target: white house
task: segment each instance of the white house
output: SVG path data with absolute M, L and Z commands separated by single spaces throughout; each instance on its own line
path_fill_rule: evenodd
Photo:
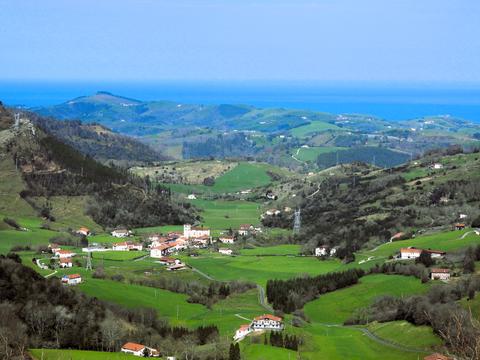
M 186 269 L 186 265 L 180 262 L 180 263 L 169 266 L 167 268 L 168 271 L 177 271 Z
M 61 280 L 62 283 L 68 285 L 76 285 L 82 282 L 82 279 L 80 274 L 71 274 L 69 275 L 64 275 Z
M 89 236 L 91 234 L 89 229 L 85 227 L 83 227 L 79 228 L 76 232 L 76 234 L 82 235 L 85 236 Z
M 196 195 L 194 194 L 189 194 L 187 197 L 188 200 L 193 200 L 197 199 Z
M 433 169 L 443 169 L 444 165 L 443 167 L 443 164 L 439 163 L 434 163 L 432 166 Z
M 422 249 L 410 248 L 401 248 L 400 250 L 401 258 L 402 260 L 415 259 L 419 257 L 423 251 Z
M 254 331 L 267 330 L 274 330 L 278 331 L 283 330 L 283 322 L 281 317 L 279 317 L 269 314 L 265 314 L 254 318 L 251 325 Z
M 122 346 L 121 351 L 122 352 L 136 356 L 143 357 L 144 357 L 146 351 L 147 352 L 148 352 L 149 357 L 159 357 L 159 353 L 157 349 L 151 348 L 148 347 L 144 345 L 131 342 L 128 342 Z
M 62 268 L 71 268 L 73 265 L 71 258 L 60 258 L 59 266 Z
M 230 249 L 221 248 L 217 251 L 220 253 L 226 255 L 232 255 L 233 251 Z
M 320 256 L 327 256 L 329 253 L 329 248 L 326 246 L 323 246 L 315 248 L 315 256 L 319 257 Z
M 225 244 L 233 244 L 235 242 L 235 238 L 232 236 L 221 236 L 220 238 L 219 236 L 219 241 Z
M 431 279 L 434 280 L 449 280 L 450 278 L 450 270 L 448 269 L 436 268 L 432 268 L 431 271 Z
M 440 258 L 446 255 L 446 252 L 442 251 L 421 249 L 410 247 L 408 248 L 404 248 L 400 249 L 401 259 L 403 260 L 414 259 L 419 258 L 422 253 L 428 253 L 433 258 Z
M 281 211 L 276 209 L 270 209 L 265 212 L 265 214 L 268 216 L 276 216 L 281 214 Z
M 75 254 L 75 253 L 69 250 L 64 250 L 58 249 L 60 250 L 56 250 L 55 255 L 56 256 L 59 258 L 69 258 L 74 256 Z
M 166 243 L 155 247 L 152 247 L 150 251 L 150 257 L 155 258 L 161 258 L 169 254 L 174 251 L 174 245 L 170 243 Z
M 178 259 L 176 259 L 169 257 L 161 257 L 158 262 L 163 265 L 174 265 L 179 264 L 182 262 Z
M 111 235 L 118 238 L 123 238 L 128 237 L 133 233 L 129 230 L 125 229 L 119 229 L 111 232 Z
M 184 227 L 183 236 L 188 239 L 188 238 L 195 237 L 201 237 L 205 236 L 210 237 L 210 229 L 201 227 L 193 227 L 189 224 L 185 224 Z
M 254 230 L 254 226 L 250 224 L 241 224 L 238 231 L 239 235 L 244 236 L 249 235 L 250 232 Z
M 134 243 L 129 241 L 124 242 L 114 243 L 112 246 L 112 250 L 117 251 L 140 251 L 143 249 L 143 245 L 138 243 Z
M 252 330 L 250 326 L 250 324 L 243 324 L 245 325 L 241 325 L 239 329 L 236 332 L 234 336 L 234 341 L 238 341 L 242 339 L 249 334 Z
M 53 244 L 49 244 L 48 247 L 53 254 L 54 254 L 58 251 L 62 249 L 61 248 L 58 244 L 52 243 Z

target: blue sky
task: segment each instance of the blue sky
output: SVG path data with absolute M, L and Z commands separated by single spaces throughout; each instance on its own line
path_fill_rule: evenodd
M 241 80 L 277 80 L 339 82 L 361 81 L 378 82 L 465 82 L 480 83 L 480 0 L 273 0 L 254 1 L 250 0 L 89 0 L 75 1 L 53 0 L 0 0 L 0 80 L 34 79 L 65 80 Z

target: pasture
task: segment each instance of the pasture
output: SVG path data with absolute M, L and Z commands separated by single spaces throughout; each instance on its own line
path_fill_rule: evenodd
M 298 255 L 302 246 L 298 245 L 284 244 L 286 245 L 281 245 L 261 247 L 256 247 L 252 249 L 243 249 L 239 252 L 243 255 L 249 256 L 264 255 Z
M 51 349 L 31 349 L 30 353 L 35 360 L 131 360 L 138 359 L 138 357 L 118 352 L 114 353 L 108 352 L 86 351 L 76 350 L 67 350 L 63 349 L 59 350 Z
M 214 229 L 236 229 L 242 224 L 251 224 L 258 225 L 261 212 L 259 204 L 252 202 L 244 201 L 204 200 L 198 199 L 196 200 L 191 200 L 192 204 L 201 209 L 202 223 L 205 226 Z
M 321 261 L 314 257 L 274 256 L 243 256 L 229 257 L 215 253 L 204 253 L 198 257 L 191 258 L 184 257 L 184 261 L 190 265 L 211 276 L 217 280 L 241 280 L 250 281 L 265 286 L 268 279 L 286 279 L 305 274 L 316 275 L 339 270 L 342 268 L 342 263 L 336 259 Z
M 365 255 L 385 258 L 400 251 L 401 248 L 412 246 L 419 248 L 446 251 L 453 251 L 473 245 L 480 244 L 480 236 L 475 235 L 470 229 L 459 231 L 450 231 L 426 235 L 416 237 L 416 238 L 388 243 L 382 245 L 374 250 L 361 252 Z M 468 232 L 470 233 L 463 238 L 464 239 L 460 239 Z
M 309 124 L 294 128 L 289 132 L 295 137 L 302 138 L 308 137 L 308 135 L 311 135 L 318 132 L 329 130 L 342 130 L 341 128 L 333 124 L 328 123 L 326 122 L 318 121 L 314 121 Z
M 362 277 L 357 285 L 341 289 L 328 293 L 322 295 L 317 299 L 306 304 L 304 308 L 305 313 L 313 322 L 329 324 L 339 324 L 349 319 L 356 310 L 369 306 L 375 298 L 382 295 L 405 296 L 413 294 L 423 293 L 428 289 L 428 285 L 422 284 L 419 279 L 400 275 L 389 275 L 380 274 L 376 275 L 370 275 Z
M 428 326 L 416 326 L 405 321 L 392 321 L 394 322 L 378 323 L 376 322 L 369 324 L 368 329 L 373 333 L 383 339 L 385 339 L 404 346 L 419 349 L 432 350 L 433 347 L 442 345 L 442 340 L 438 335 L 434 334 L 432 328 Z

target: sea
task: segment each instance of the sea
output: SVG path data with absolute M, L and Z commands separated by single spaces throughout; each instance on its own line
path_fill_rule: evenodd
M 341 114 L 366 114 L 390 120 L 404 120 L 434 115 L 448 115 L 465 119 L 480 123 L 480 84 L 446 84 L 346 83 L 292 82 L 267 82 L 253 81 L 249 82 L 205 81 L 190 82 L 186 81 L 155 81 L 132 82 L 96 81 L 92 82 L 82 81 L 0 81 L 0 101 L 10 106 L 38 107 L 49 106 L 62 103 L 77 97 L 94 94 L 98 91 L 107 91 L 114 94 L 145 101 L 166 100 L 180 103 L 207 104 L 244 104 L 264 108 L 268 107 L 302 109 Z

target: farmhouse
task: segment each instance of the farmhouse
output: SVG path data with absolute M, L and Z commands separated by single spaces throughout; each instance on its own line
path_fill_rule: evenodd
M 62 268 L 71 268 L 73 265 L 71 258 L 60 258 L 59 266 Z
M 117 229 L 119 230 L 115 230 L 112 232 L 111 233 L 112 236 L 119 238 L 129 237 L 132 233 L 130 230 L 124 229 Z
M 230 249 L 221 248 L 217 251 L 221 254 L 228 255 L 232 255 L 233 251 Z
M 235 238 L 232 236 L 221 236 L 220 238 L 219 236 L 219 241 L 225 244 L 233 244 L 235 242 Z
M 114 243 L 112 246 L 112 250 L 117 251 L 141 251 L 143 248 L 142 244 L 135 243 L 133 242 L 128 241 L 124 242 Z
M 432 165 L 432 169 L 443 169 L 444 165 L 443 167 L 443 164 L 439 163 L 435 163 Z
M 268 216 L 276 216 L 281 214 L 281 211 L 276 209 L 270 209 L 265 212 L 265 214 Z
M 249 235 L 251 231 L 254 231 L 254 226 L 250 224 L 244 224 L 240 225 L 238 232 L 240 236 L 245 236 Z
M 431 271 L 431 279 L 434 280 L 449 280 L 450 278 L 450 271 L 449 269 L 437 268 L 432 268 Z
M 196 195 L 194 194 L 189 194 L 187 197 L 188 200 L 193 200 L 197 199 Z
M 75 254 L 75 253 L 69 250 L 64 250 L 58 249 L 60 250 L 56 250 L 55 255 L 56 256 L 60 258 L 69 258 L 74 256 Z
M 157 349 L 147 347 L 147 346 L 131 342 L 128 342 L 122 346 L 121 351 L 122 352 L 133 355 L 141 357 L 144 357 L 146 353 L 150 357 L 159 357 L 159 353 Z
M 274 330 L 279 331 L 283 329 L 283 325 L 282 318 L 269 314 L 265 314 L 254 318 L 252 322 L 251 326 L 255 331 L 264 330 Z
M 54 254 L 58 251 L 62 249 L 61 248 L 58 244 L 52 243 L 53 244 L 49 244 L 48 247 L 53 254 Z
M 186 265 L 180 262 L 180 263 L 173 265 L 167 267 L 167 270 L 170 271 L 177 271 L 186 269 Z
M 185 224 L 184 226 L 184 230 L 183 235 L 186 239 L 193 237 L 201 237 L 205 236 L 210 237 L 210 229 L 201 227 L 193 227 L 189 224 Z
M 79 228 L 76 232 L 76 234 L 85 236 L 89 236 L 91 234 L 89 229 L 85 227 L 83 227 Z
M 249 334 L 252 330 L 250 326 L 250 324 L 243 324 L 245 325 L 241 325 L 239 329 L 236 332 L 234 336 L 234 341 L 238 341 L 242 339 Z
M 71 274 L 69 275 L 64 275 L 61 280 L 62 283 L 66 285 L 76 285 L 82 282 L 82 279 L 80 274 Z
M 165 256 L 174 251 L 174 245 L 170 243 L 168 244 L 162 244 L 158 246 L 151 248 L 150 253 L 150 257 L 155 258 L 161 258 Z
M 440 258 L 446 255 L 446 252 L 443 251 L 431 250 L 420 249 L 412 247 L 408 247 L 410 248 L 404 248 L 400 249 L 401 259 L 403 260 L 414 259 L 419 258 L 422 253 L 426 253 L 430 254 L 432 258 Z
M 330 248 L 327 246 L 320 246 L 315 249 L 315 256 L 319 257 L 322 256 L 334 256 L 336 253 L 337 249 L 335 248 Z
M 455 224 L 455 229 L 458 230 L 462 230 L 466 228 L 466 224 L 462 223 L 459 223 Z
M 161 264 L 166 265 L 173 265 L 181 263 L 182 262 L 178 259 L 176 259 L 169 257 L 161 257 L 158 262 Z

